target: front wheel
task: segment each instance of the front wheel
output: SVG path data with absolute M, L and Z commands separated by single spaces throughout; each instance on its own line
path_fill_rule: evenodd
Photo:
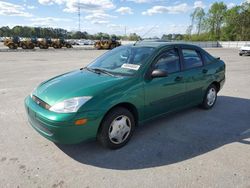
M 202 108 L 207 109 L 211 109 L 214 105 L 216 103 L 217 97 L 217 88 L 216 86 L 212 84 L 212 85 L 209 86 L 206 92 L 204 99 L 203 98 Z
M 36 47 L 32 44 L 31 43 L 28 47 L 28 49 L 34 49 Z
M 98 132 L 97 138 L 100 143 L 105 147 L 106 147 L 110 149 L 118 149 L 124 146 L 129 141 L 133 134 L 135 127 L 135 120 L 133 114 L 128 110 L 124 108 L 120 107 L 119 107 L 112 110 L 108 113 L 104 119 Z

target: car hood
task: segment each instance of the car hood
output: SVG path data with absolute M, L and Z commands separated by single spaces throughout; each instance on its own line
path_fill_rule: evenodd
M 123 80 L 129 78 L 125 77 L 119 77 L 111 76 L 104 74 L 98 74 L 82 69 L 84 70 L 79 70 L 67 73 L 53 78 L 41 83 L 33 93 L 36 96 L 42 100 L 50 105 L 54 105 L 56 103 L 70 98 L 82 96 L 94 96 L 100 93 L 106 89 L 119 84 Z

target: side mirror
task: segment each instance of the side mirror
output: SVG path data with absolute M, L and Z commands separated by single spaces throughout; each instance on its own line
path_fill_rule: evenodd
M 151 74 L 152 79 L 153 78 L 166 77 L 168 76 L 167 72 L 163 70 L 159 69 L 157 69 L 153 70 L 153 72 Z

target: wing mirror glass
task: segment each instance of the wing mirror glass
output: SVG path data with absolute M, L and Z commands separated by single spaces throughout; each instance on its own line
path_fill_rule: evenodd
M 151 73 L 151 77 L 154 78 L 167 77 L 168 75 L 169 74 L 165 71 L 160 69 L 156 69 L 152 71 L 154 72 Z

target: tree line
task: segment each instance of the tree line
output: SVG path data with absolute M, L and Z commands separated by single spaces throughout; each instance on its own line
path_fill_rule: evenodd
M 76 32 L 70 32 L 64 29 L 58 28 L 48 28 L 36 27 L 20 26 L 16 26 L 12 28 L 10 28 L 7 26 L 0 28 L 0 37 L 15 37 L 13 36 L 25 37 L 34 38 L 32 37 L 43 38 L 48 38 L 46 37 L 53 38 L 57 38 L 78 39 L 86 39 L 95 40 L 106 39 L 115 38 L 119 39 L 135 41 L 140 39 L 140 36 L 135 33 L 132 33 L 127 36 L 109 35 L 110 34 L 100 32 L 96 34 L 90 34 L 85 31 L 83 32 L 78 31 Z
M 208 41 L 227 40 L 234 41 L 239 40 L 241 41 L 246 40 L 250 40 L 250 3 L 246 2 L 239 5 L 228 8 L 226 4 L 222 2 L 216 2 L 212 4 L 207 12 L 201 7 L 197 7 L 191 15 L 191 23 L 187 29 L 186 34 L 164 34 L 160 39 L 169 40 L 176 40 L 199 41 Z M 0 27 L 0 37 L 10 37 L 14 36 L 27 37 L 33 37 L 44 38 L 48 37 L 53 38 L 81 39 L 88 39 L 95 40 L 115 38 L 125 40 L 129 40 L 134 41 L 142 39 L 138 34 L 132 33 L 127 36 L 108 35 L 110 34 L 100 32 L 96 34 L 90 34 L 85 31 L 83 32 L 70 32 L 64 29 L 58 28 L 44 28 L 38 27 L 16 26 L 12 28 L 7 27 Z
M 222 2 L 216 2 L 212 4 L 207 13 L 201 7 L 197 7 L 191 15 L 190 14 L 191 20 L 191 25 L 187 29 L 187 33 L 183 38 L 187 40 L 202 41 L 209 40 L 213 41 L 218 40 L 228 40 L 233 41 L 240 40 L 238 41 L 250 40 L 250 3 L 246 2 L 239 5 L 228 8 L 226 4 Z

